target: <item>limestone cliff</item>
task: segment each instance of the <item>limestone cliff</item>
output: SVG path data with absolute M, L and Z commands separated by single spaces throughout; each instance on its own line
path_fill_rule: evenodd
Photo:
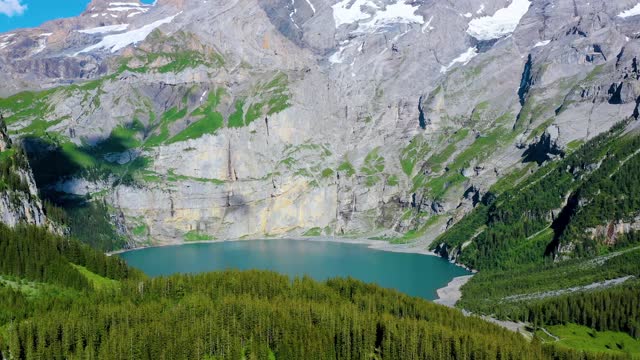
M 28 164 L 26 157 L 20 148 L 13 145 L 8 135 L 4 120 L 0 115 L 0 222 L 12 227 L 20 223 L 24 223 L 47 227 L 49 223 L 44 213 L 43 207 L 38 195 L 34 179 Z
M 634 15 L 636 0 L 578 2 L 571 0 L 362 1 L 334 0 L 161 0 L 152 6 L 131 2 L 117 6 L 106 0 L 94 0 L 80 16 L 0 35 L 0 79 L 5 83 L 0 108 L 6 115 L 10 130 L 23 139 L 31 158 L 39 188 L 48 194 L 104 200 L 126 234 L 138 243 L 174 243 L 187 240 L 316 234 L 377 236 L 426 244 L 468 212 L 499 178 L 552 159 L 638 112 L 640 86 L 638 68 L 640 16 Z

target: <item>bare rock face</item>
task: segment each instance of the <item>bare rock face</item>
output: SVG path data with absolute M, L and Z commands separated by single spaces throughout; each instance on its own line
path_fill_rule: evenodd
M 624 220 L 613 221 L 605 225 L 602 225 L 591 229 L 587 229 L 587 231 L 593 239 L 603 240 L 602 242 L 608 245 L 615 245 L 621 235 L 627 234 L 636 231 L 640 230 L 640 218 L 635 218 L 630 221 L 625 222 Z
M 562 149 L 558 142 L 560 135 L 558 127 L 553 125 L 543 131 L 545 132 L 538 137 L 534 138 L 533 142 L 528 147 L 523 154 L 525 162 L 536 162 L 540 165 L 546 161 L 550 160 L 556 157 L 565 155 Z
M 0 117 L 0 152 L 3 152 L 7 150 L 11 147 L 12 143 L 12 142 L 7 133 L 7 129 L 6 124 L 4 121 L 4 119 L 1 114 Z
M 0 157 L 2 173 L 0 175 L 0 222 L 11 227 L 21 223 L 31 224 L 41 226 L 46 226 L 51 225 L 45 215 L 41 201 L 40 201 L 34 179 L 25 156 L 23 153 L 16 149 L 8 135 L 4 120 L 0 115 Z
M 1 108 L 12 131 L 33 145 L 39 190 L 105 200 L 122 221 L 136 243 L 177 243 L 190 239 L 312 235 L 394 235 L 419 228 L 418 242 L 426 244 L 473 207 L 498 179 L 529 162 L 541 163 L 565 153 L 567 146 L 592 138 L 621 120 L 638 115 L 640 84 L 638 69 L 640 16 L 634 15 L 635 0 L 578 2 L 571 0 L 470 0 L 451 2 L 424 0 L 160 0 L 154 5 L 94 0 L 79 17 L 46 23 L 39 28 L 0 34 L 0 79 L 3 83 Z M 54 172 L 43 171 L 48 162 L 69 164 Z

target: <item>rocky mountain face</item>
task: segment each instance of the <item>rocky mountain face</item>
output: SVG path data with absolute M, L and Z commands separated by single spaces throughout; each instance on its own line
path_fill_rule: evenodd
M 51 225 L 45 215 L 42 203 L 38 196 L 37 188 L 27 159 L 23 152 L 14 146 L 11 140 L 7 134 L 7 129 L 3 119 L 0 118 L 0 222 L 6 225 L 13 227 L 20 223 L 26 223 L 41 226 L 49 226 Z
M 94 0 L 80 16 L 0 35 L 1 111 L 5 116 L 11 133 L 20 138 L 29 154 L 40 190 L 54 200 L 79 197 L 106 202 L 115 219 L 134 243 L 176 243 L 192 240 L 310 235 L 366 235 L 427 244 L 470 211 L 497 181 L 515 172 L 531 172 L 547 160 L 562 156 L 621 120 L 639 115 L 640 87 L 637 58 L 640 53 L 640 5 L 637 0 L 579 2 L 574 0 L 225 0 L 160 0 L 153 6 L 127 1 Z

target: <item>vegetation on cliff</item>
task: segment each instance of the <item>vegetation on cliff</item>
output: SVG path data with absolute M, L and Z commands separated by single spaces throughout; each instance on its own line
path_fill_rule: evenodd
M 635 230 L 640 210 L 640 175 L 639 136 L 637 131 L 627 131 L 628 122 L 622 122 L 609 131 L 594 138 L 562 159 L 544 163 L 537 172 L 517 184 L 506 185 L 502 183 L 487 194 L 473 211 L 434 242 L 433 247 L 443 255 L 456 256 L 456 260 L 482 271 L 463 287 L 463 297 L 458 306 L 478 313 L 491 314 L 500 318 L 527 322 L 536 327 L 578 324 L 600 331 L 624 332 L 635 338 L 640 337 L 640 317 L 638 313 L 638 282 L 632 279 L 640 276 L 640 233 Z

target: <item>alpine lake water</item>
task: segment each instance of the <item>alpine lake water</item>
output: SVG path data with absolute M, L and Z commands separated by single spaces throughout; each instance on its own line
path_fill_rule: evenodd
M 198 273 L 231 269 L 244 270 L 256 269 L 273 271 L 295 277 L 306 275 L 320 281 L 335 277 L 350 277 L 389 288 L 395 289 L 410 295 L 432 300 L 437 298 L 436 290 L 447 285 L 454 277 L 468 275 L 468 271 L 439 257 L 419 254 L 390 252 L 371 249 L 367 245 L 322 241 L 309 241 L 274 239 L 269 240 L 234 241 L 207 243 L 200 243 L 148 248 L 130 251 L 119 254 L 128 264 L 153 277 L 181 273 Z

